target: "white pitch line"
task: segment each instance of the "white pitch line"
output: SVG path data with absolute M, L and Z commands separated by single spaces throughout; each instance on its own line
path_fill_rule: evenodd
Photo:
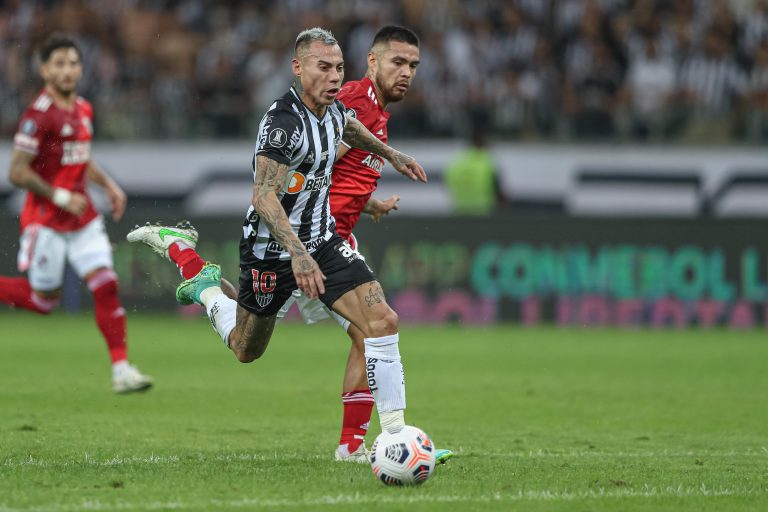
M 80 467 L 84 466 L 105 467 L 147 465 L 176 465 L 191 462 L 258 462 L 294 460 L 306 461 L 311 460 L 320 462 L 332 460 L 324 455 L 308 455 L 304 453 L 281 452 L 268 455 L 248 453 L 218 454 L 181 457 L 177 455 L 160 456 L 153 454 L 146 456 L 116 456 L 105 459 L 96 459 L 85 453 L 82 459 L 58 460 L 45 460 L 31 455 L 21 459 L 6 458 L 0 465 L 5 468 L 31 467 Z M 758 449 L 742 451 L 624 451 L 601 451 L 583 450 L 560 452 L 541 450 L 525 452 L 483 452 L 461 451 L 457 452 L 459 460 L 464 457 L 469 460 L 474 457 L 516 459 L 559 458 L 588 458 L 592 457 L 631 458 L 676 457 L 695 457 L 699 458 L 714 457 L 718 458 L 729 457 L 754 457 L 763 458 L 768 457 L 768 448 L 762 447 Z
M 389 494 L 367 495 L 353 494 L 349 495 L 323 496 L 298 500 L 249 498 L 237 500 L 210 500 L 206 502 L 188 503 L 178 501 L 137 503 L 124 502 L 110 503 L 88 500 L 76 505 L 65 505 L 53 504 L 20 508 L 0 504 L 0 512 L 68 512 L 91 511 L 212 509 L 225 507 L 234 508 L 250 508 L 257 507 L 268 508 L 332 506 L 342 504 L 405 504 L 428 503 L 496 503 L 530 501 L 543 501 L 564 502 L 580 500 L 634 498 L 666 498 L 747 496 L 768 496 L 768 491 L 750 488 L 708 488 L 703 484 L 699 486 L 670 486 L 662 487 L 646 485 L 638 488 L 602 489 L 572 491 L 530 490 L 507 494 L 498 493 L 483 496 L 429 495 L 399 495 Z

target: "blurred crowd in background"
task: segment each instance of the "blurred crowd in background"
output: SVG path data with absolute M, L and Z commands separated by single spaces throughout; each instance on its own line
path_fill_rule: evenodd
M 346 80 L 358 79 L 364 74 L 368 49 L 375 31 L 384 24 L 404 24 L 421 35 L 421 62 L 413 89 L 401 105 L 393 106 L 390 133 L 400 136 L 458 137 L 482 127 L 496 140 L 555 141 L 640 141 L 696 143 L 758 143 L 768 141 L 768 0 L 243 0 L 239 1 L 187 0 L 0 0 L 0 95 L 3 104 L 0 125 L 5 138 L 14 132 L 18 116 L 40 85 L 34 54 L 35 46 L 54 30 L 72 34 L 81 43 L 85 74 L 79 92 L 95 104 L 97 139 L 205 138 L 253 138 L 262 110 L 285 91 L 291 80 L 290 61 L 294 38 L 301 29 L 316 26 L 330 28 L 341 42 L 347 65 Z

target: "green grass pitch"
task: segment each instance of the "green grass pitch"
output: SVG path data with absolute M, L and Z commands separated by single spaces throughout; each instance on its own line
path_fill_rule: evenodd
M 340 384 L 347 351 L 345 336 L 334 324 L 312 326 L 280 325 L 264 358 L 249 365 L 238 364 L 203 319 L 183 320 L 172 316 L 129 314 L 130 359 L 156 379 L 156 388 L 144 395 L 118 396 L 111 394 L 106 352 L 90 315 L 43 317 L 5 311 L 0 316 L 0 511 L 231 510 L 425 511 L 429 510 L 614 511 L 768 510 L 768 343 L 764 332 L 528 329 L 505 327 L 484 329 L 404 327 L 401 336 L 408 395 L 407 421 L 426 430 L 438 446 L 454 449 L 458 455 L 420 488 L 387 488 L 378 482 L 367 465 L 338 464 L 332 460 L 341 421 Z M 379 430 L 375 413 L 368 444 Z

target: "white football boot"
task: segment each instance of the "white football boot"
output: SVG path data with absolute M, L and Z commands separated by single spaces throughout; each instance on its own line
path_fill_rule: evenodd
M 198 232 L 194 226 L 187 221 L 179 222 L 175 227 L 159 225 L 152 225 L 148 223 L 143 226 L 136 226 L 126 237 L 129 243 L 141 242 L 150 247 L 153 251 L 170 260 L 169 253 L 169 247 L 178 241 L 194 249 L 198 241 Z
M 126 361 L 118 364 L 113 367 L 112 387 L 114 392 L 121 394 L 149 390 L 153 385 L 153 379 L 146 375 L 141 374 L 138 369 Z
M 369 464 L 370 462 L 370 451 L 366 448 L 365 443 L 361 443 L 357 450 L 351 453 L 348 450 L 348 445 L 345 444 L 338 446 L 335 452 L 335 460 L 342 462 L 362 463 Z

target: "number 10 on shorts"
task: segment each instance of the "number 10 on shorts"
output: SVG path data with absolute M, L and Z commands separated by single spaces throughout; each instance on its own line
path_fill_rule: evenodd
M 260 272 L 259 270 L 252 269 L 253 289 L 254 293 L 259 294 L 266 294 L 274 292 L 276 285 L 276 273 L 269 271 Z

